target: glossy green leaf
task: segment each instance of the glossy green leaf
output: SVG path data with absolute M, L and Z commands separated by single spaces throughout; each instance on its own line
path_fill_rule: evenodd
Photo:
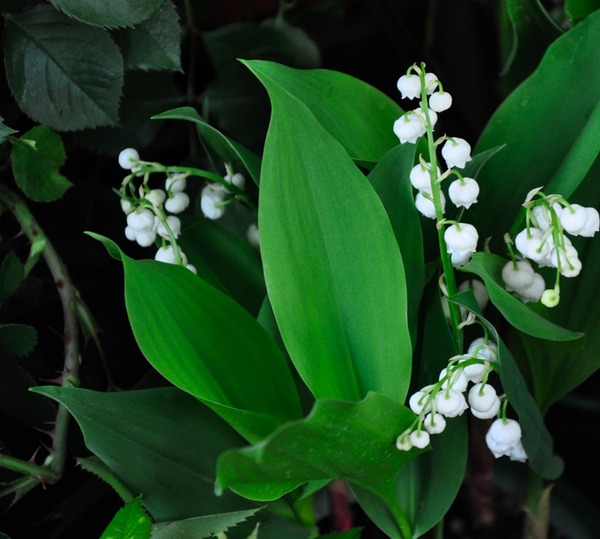
M 63 404 L 75 418 L 81 429 L 87 447 L 103 461 L 132 492 L 143 495 L 144 506 L 157 521 L 170 521 L 225 512 L 249 509 L 252 504 L 228 494 L 218 497 L 214 495 L 214 468 L 217 456 L 226 449 L 243 445 L 244 441 L 217 416 L 195 399 L 174 388 L 165 388 L 107 393 L 74 388 L 52 387 L 35 388 L 34 391 L 52 398 Z
M 318 121 L 345 149 L 352 159 L 366 164 L 377 162 L 391 149 L 399 143 L 392 129 L 393 123 L 402 113 L 402 109 L 386 95 L 362 81 L 343 73 L 327 70 L 298 70 L 283 65 L 265 61 L 251 61 L 246 63 L 261 79 L 264 85 L 267 79 L 271 81 L 269 90 L 275 85 L 304 104 Z
M 256 316 L 261 308 L 266 292 L 260 257 L 257 251 L 249 244 L 247 240 L 233 233 L 219 224 L 201 217 L 192 223 L 184 223 L 184 230 L 181 237 L 180 244 L 188 259 L 196 268 L 204 270 L 202 276 L 211 284 L 234 299 L 249 312 Z
M 468 264 L 459 269 L 463 271 L 476 274 L 483 279 L 492 302 L 496 306 L 511 325 L 522 332 L 535 337 L 551 341 L 571 341 L 583 338 L 583 333 L 566 329 L 541 316 L 521 301 L 505 290 L 501 276 L 502 268 L 508 261 L 490 253 L 474 253 L 474 255 Z
M 215 411 L 251 442 L 262 438 L 283 422 L 300 416 L 301 412 L 297 392 L 286 361 L 276 344 L 250 314 L 231 299 L 182 267 L 149 260 L 135 261 L 121 253 L 125 274 L 125 302 L 132 330 L 141 350 L 150 363 L 170 382 L 201 400 Z M 105 244 L 115 247 L 110 240 L 102 239 Z
M 140 498 L 136 498 L 118 511 L 102 534 L 100 539 L 150 539 L 152 523 L 150 518 L 142 506 Z
M 385 155 L 371 172 L 368 177 L 382 202 L 390 220 L 396 240 L 401 251 L 407 285 L 407 296 L 408 318 L 413 343 L 416 343 L 418 317 L 421 303 L 421 297 L 425 281 L 423 243 L 423 238 L 419 216 L 414 203 L 413 189 L 409 180 L 409 175 L 415 159 L 415 146 L 407 144 L 397 146 Z
M 164 4 L 165 0 L 104 0 L 100 2 L 93 0 L 51 0 L 52 4 L 70 17 L 90 25 L 112 28 L 137 25 L 150 17 Z
M 407 293 L 403 264 L 391 225 L 377 194 L 343 149 L 321 125 L 305 105 L 293 97 L 269 76 L 275 64 L 261 62 L 246 62 L 267 88 L 271 97 L 273 113 L 264 151 L 259 206 L 259 228 L 261 232 L 261 252 L 268 292 L 284 343 L 298 371 L 315 396 L 359 400 L 369 391 L 378 391 L 403 402 L 410 378 L 412 348 L 407 319 Z
M 66 159 L 65 151 L 60 136 L 44 126 L 36 126 L 23 135 L 20 139 L 28 143 L 13 146 L 11 156 L 11 164 L 15 182 L 27 197 L 35 201 L 42 201 L 47 202 L 59 199 L 72 184 L 59 172 Z
M 149 18 L 133 27 L 121 31 L 116 34 L 116 39 L 123 54 L 125 64 L 128 68 L 147 70 L 161 70 L 182 71 L 180 53 L 181 29 L 177 12 L 173 2 L 169 0 Z
M 0 266 L 0 302 L 4 301 L 14 293 L 20 287 L 24 277 L 24 266 L 15 253 L 11 251 L 5 257 Z
M 568 198 L 584 179 L 600 150 L 600 71 L 595 68 L 600 62 L 600 49 L 597 37 L 600 33 L 600 11 L 591 15 L 582 23 L 564 34 L 551 45 L 536 71 L 505 100 L 488 123 L 476 147 L 476 153 L 505 143 L 505 148 L 485 165 L 478 178 L 481 190 L 476 212 L 481 215 L 485 228 L 479 231 L 481 237 L 492 236 L 499 241 L 508 230 L 529 189 L 545 185 L 545 192 L 557 192 Z
M 118 118 L 118 110 L 123 80 L 123 62 L 117 46 L 106 31 L 81 24 L 57 11 L 47 4 L 39 4 L 14 14 L 6 15 L 3 39 L 4 54 L 7 78 L 12 92 L 22 111 L 35 121 L 58 130 L 75 130 L 91 127 L 116 124 Z M 104 7 L 104 2 L 93 2 Z
M 258 508 L 249 510 L 214 515 L 210 515 L 171 522 L 158 523 L 153 526 L 151 539 L 176 539 L 193 538 L 200 539 L 212 537 L 220 533 L 226 532 L 228 529 L 237 525 L 256 515 L 262 508 Z
M 505 90 L 512 89 L 533 72 L 539 63 L 549 45 L 557 39 L 563 32 L 539 0 L 506 0 L 506 7 L 512 28 L 512 43 L 505 62 L 502 73 Z
M 414 413 L 386 396 L 370 392 L 364 400 L 357 402 L 338 401 L 327 399 L 318 401 L 310 415 L 305 419 L 282 426 L 270 436 L 252 447 L 224 452 L 217 462 L 217 490 L 222 491 L 228 488 L 250 499 L 265 501 L 277 499 L 309 480 L 332 478 L 343 479 L 380 497 L 392 512 L 402 530 L 410 536 L 405 517 L 397 499 L 395 481 L 399 469 L 418 454 L 418 449 L 407 452 L 398 451 L 395 446 L 395 438 L 413 422 Z
M 223 171 L 223 163 L 231 163 L 236 170 L 242 164 L 255 182 L 259 184 L 261 160 L 258 156 L 240 144 L 232 140 L 210 125 L 191 107 L 181 107 L 153 116 L 153 119 L 165 120 L 170 119 L 180 119 L 195 123 L 198 135 L 215 170 Z
M 544 419 L 538 406 L 529 390 L 513 356 L 493 325 L 483 317 L 471 291 L 466 291 L 448 299 L 465 307 L 476 314 L 485 325 L 491 339 L 498 344 L 498 373 L 500 377 L 502 386 L 512 407 L 516 410 L 523 434 L 522 442 L 528 456 L 528 464 L 535 473 L 544 479 L 555 480 L 562 474 L 564 466 L 562 459 L 553 453 L 553 441 L 544 423 Z

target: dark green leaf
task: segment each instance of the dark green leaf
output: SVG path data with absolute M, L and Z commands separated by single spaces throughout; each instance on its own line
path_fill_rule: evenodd
M 503 102 L 486 127 L 476 147 L 476 153 L 505 144 L 505 148 L 485 165 L 478 176 L 481 191 L 475 212 L 481 215 L 484 226 L 479 232 L 481 237 L 493 236 L 499 241 L 509 229 L 513 218 L 529 190 L 543 185 L 547 193 L 557 192 L 568 198 L 584 179 L 600 150 L 600 71 L 596 69 L 600 62 L 600 49 L 597 45 L 597 37 L 600 33 L 600 11 L 587 17 L 585 21 L 562 36 L 551 45 L 536 71 Z
M 0 324 L 0 350 L 9 354 L 17 356 L 21 356 L 29 354 L 33 349 L 37 343 L 37 332 L 33 327 L 21 324 Z
M 4 301 L 9 297 L 20 287 L 24 277 L 24 266 L 14 252 L 9 252 L 0 265 L 0 302 Z
M 150 17 L 164 4 L 165 0 L 104 0 L 100 2 L 93 0 L 51 0 L 52 4 L 70 17 L 91 25 L 112 28 L 137 25 Z
M 7 16 L 3 39 L 6 73 L 11 90 L 21 109 L 35 121 L 58 130 L 74 130 L 117 123 L 123 77 L 123 62 L 118 48 L 106 31 L 81 24 L 47 5 L 40 4 Z M 104 6 L 105 2 L 93 3 Z
M 256 316 L 261 308 L 266 292 L 260 257 L 245 239 L 231 232 L 218 224 L 204 218 L 200 218 L 194 222 L 185 226 L 181 237 L 180 244 L 189 261 L 198 268 L 204 267 L 209 277 L 203 275 L 204 279 L 214 286 L 234 299 L 251 314 Z
M 259 184 L 261 160 L 251 151 L 227 137 L 210 125 L 192 107 L 181 107 L 154 116 L 153 119 L 181 119 L 195 123 L 198 135 L 209 158 L 216 171 L 223 171 L 223 163 L 231 163 L 235 170 L 239 170 L 239 165 L 243 165 L 253 179 L 255 183 Z
M 549 45 L 561 35 L 562 31 L 543 6 L 540 0 L 507 0 L 506 5 L 512 28 L 512 43 L 505 61 L 502 74 L 504 78 L 503 83 L 506 91 L 511 90 L 534 71 Z
M 317 402 L 311 414 L 305 419 L 284 425 L 263 441 L 251 447 L 222 453 L 217 464 L 217 488 L 219 492 L 228 488 L 251 499 L 266 501 L 277 499 L 302 484 L 310 480 L 332 478 L 343 479 L 380 497 L 392 512 L 403 532 L 411 537 L 411 531 L 397 499 L 395 479 L 399 469 L 419 453 L 416 449 L 409 452 L 398 451 L 395 446 L 395 438 L 413 422 L 414 413 L 386 396 L 370 392 L 362 402 L 350 402 L 325 399 Z
M 299 70 L 271 62 L 261 61 L 252 61 L 246 63 L 254 72 L 262 74 L 263 84 L 268 79 L 307 106 L 318 121 L 346 150 L 352 159 L 366 164 L 378 162 L 386 152 L 398 144 L 398 140 L 392 129 L 393 123 L 402 113 L 402 109 L 383 93 L 362 81 L 340 72 L 325 70 Z
M 108 526 L 102 534 L 100 539 L 150 539 L 152 523 L 150 518 L 142 506 L 140 498 L 137 498 L 126 505 L 117 512 Z
M 600 0 L 565 0 L 564 9 L 565 7 L 565 13 L 572 25 L 578 24 L 589 15 L 600 8 Z
M 362 528 L 353 528 L 355 529 L 348 530 L 343 532 L 337 533 L 328 534 L 320 536 L 319 535 L 320 539 L 360 539 L 362 532 Z
M 480 252 L 475 254 L 466 266 L 459 268 L 463 271 L 476 274 L 483 279 L 492 302 L 500 311 L 509 323 L 517 329 L 529 335 L 551 341 L 571 341 L 583 338 L 583 333 L 566 329 L 553 323 L 538 314 L 521 301 L 505 290 L 501 276 L 502 268 L 508 261 L 492 254 Z
M 168 0 L 156 13 L 133 28 L 124 29 L 116 34 L 117 42 L 121 48 L 126 66 L 133 69 L 182 71 L 180 53 L 181 29 L 176 9 L 173 3 Z
M 252 504 L 230 495 L 215 497 L 214 492 L 214 468 L 217 456 L 226 449 L 243 445 L 244 441 L 217 416 L 195 399 L 174 388 L 166 388 L 110 393 L 97 392 L 76 388 L 44 387 L 33 390 L 61 402 L 74 415 L 83 433 L 87 447 L 93 452 L 136 494 L 142 494 L 145 507 L 157 521 L 178 520 L 197 516 L 249 509 Z
M 167 380 L 201 400 L 219 414 L 251 442 L 261 439 L 280 424 L 301 414 L 297 391 L 285 359 L 276 344 L 250 314 L 232 300 L 183 267 L 149 260 L 135 261 L 121 254 L 125 272 L 125 299 L 132 330 L 140 348 L 148 360 Z M 109 249 L 117 247 L 109 240 L 102 239 Z
M 66 159 L 65 151 L 60 136 L 44 126 L 36 126 L 22 136 L 21 140 L 29 142 L 25 144 L 13 145 L 11 156 L 11 163 L 15 182 L 27 197 L 35 201 L 49 202 L 59 199 L 72 184 L 59 172 Z
M 200 539 L 211 537 L 223 532 L 256 515 L 262 508 L 212 515 L 171 522 L 166 522 L 155 524 L 152 530 L 152 539 L 182 539 L 186 537 Z
M 5 125 L 2 117 L 0 115 L 0 144 L 9 136 L 15 133 L 17 132 L 13 129 Z
M 339 143 L 325 130 L 305 105 L 295 98 L 270 77 L 274 64 L 254 61 L 246 63 L 268 89 L 272 101 L 273 113 L 264 151 L 259 212 L 259 228 L 261 232 L 261 252 L 269 297 L 287 350 L 298 371 L 315 396 L 358 400 L 371 390 L 381 392 L 403 402 L 410 378 L 412 347 L 407 322 L 407 291 L 402 260 L 388 217 L 374 190 Z
M 87 472 L 91 473 L 109 485 L 121 498 L 123 502 L 128 503 L 132 501 L 134 497 L 127 487 L 123 483 L 104 462 L 94 455 L 90 457 L 82 458 L 77 458 L 77 465 Z

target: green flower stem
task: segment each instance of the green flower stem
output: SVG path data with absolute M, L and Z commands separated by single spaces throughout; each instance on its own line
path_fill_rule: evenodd
M 0 467 L 19 473 L 25 476 L 31 477 L 49 483 L 53 483 L 57 481 L 59 477 L 54 472 L 43 466 L 37 465 L 30 461 L 26 461 L 7 455 L 0 453 Z
M 36 221 L 23 199 L 9 188 L 0 184 L 0 201 L 13 215 L 30 241 L 33 249 L 34 244 L 41 248 L 41 254 L 53 278 L 59 294 L 63 309 L 64 329 L 63 333 L 64 347 L 64 366 L 61 378 L 61 386 L 66 387 L 78 386 L 79 382 L 78 376 L 80 355 L 79 346 L 79 327 L 77 313 L 77 296 L 66 267 Z M 65 467 L 67 438 L 70 415 L 65 406 L 59 405 L 54 427 L 51 452 L 43 466 L 49 473 L 48 482 L 56 481 L 61 477 Z
M 421 81 L 421 107 L 425 115 L 430 166 L 430 173 L 432 193 L 432 198 L 435 210 L 437 224 L 444 220 L 442 208 L 441 193 L 441 188 L 437 181 L 437 150 L 431 124 L 424 78 L 425 72 L 425 65 L 421 63 L 421 68 L 419 74 Z M 440 255 L 446 288 L 449 296 L 455 295 L 458 291 L 454 271 L 444 237 L 444 232 L 443 227 L 437 226 L 437 231 Z M 459 328 L 461 321 L 460 308 L 455 304 L 448 301 L 449 310 L 451 321 L 453 337 L 458 351 L 462 351 L 462 335 Z

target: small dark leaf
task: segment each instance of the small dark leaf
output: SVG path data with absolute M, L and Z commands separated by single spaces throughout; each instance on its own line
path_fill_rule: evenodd
M 16 131 L 9 127 L 4 124 L 3 119 L 0 115 L 0 143 L 2 143 L 6 138 L 7 137 L 16 132 Z
M 33 349 L 37 342 L 37 332 L 33 327 L 21 324 L 2 324 L 0 327 L 0 350 L 6 353 L 16 356 L 21 356 L 29 354 Z
M 21 140 L 29 143 L 16 145 L 12 148 L 11 160 L 12 170 L 16 183 L 26 196 L 35 201 L 49 202 L 59 199 L 72 184 L 59 173 L 59 169 L 63 166 L 66 158 L 64 148 L 60 136 L 44 126 L 36 126 L 22 136 Z
M 181 29 L 174 4 L 170 1 L 165 3 L 163 7 L 148 19 L 136 26 L 116 33 L 115 37 L 121 48 L 126 66 L 133 69 L 152 70 L 164 70 L 181 71 L 180 47 Z

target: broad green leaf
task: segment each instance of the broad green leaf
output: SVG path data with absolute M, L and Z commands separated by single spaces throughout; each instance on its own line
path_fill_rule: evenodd
M 331 478 L 343 479 L 378 496 L 392 512 L 403 532 L 410 536 L 410 530 L 397 498 L 395 481 L 398 471 L 418 454 L 418 449 L 408 452 L 398 451 L 395 446 L 395 438 L 413 422 L 415 416 L 412 412 L 392 399 L 378 393 L 369 393 L 364 400 L 357 402 L 338 401 L 327 399 L 318 401 L 310 415 L 305 419 L 282 426 L 270 436 L 252 447 L 224 452 L 217 462 L 217 491 L 221 492 L 228 488 L 250 499 L 265 501 L 277 499 L 307 481 Z
M 152 539 L 175 539 L 192 538 L 201 539 L 215 536 L 220 533 L 225 532 L 230 528 L 255 516 L 263 508 L 259 508 L 254 509 L 214 515 L 209 515 L 171 522 L 166 522 L 155 524 L 152 529 Z
M 247 241 L 216 223 L 202 217 L 189 224 L 184 223 L 184 229 L 180 240 L 180 244 L 189 261 L 198 268 L 203 268 L 210 278 L 203 277 L 208 282 L 237 301 L 243 307 L 254 316 L 258 314 L 264 299 L 266 292 L 260 257 L 256 250 L 252 248 Z
M 149 18 L 136 25 L 135 27 L 126 29 L 116 34 L 116 39 L 123 54 L 125 64 L 128 68 L 147 70 L 161 70 L 182 71 L 180 53 L 181 29 L 176 9 L 173 3 L 169 0 Z
M 415 146 L 407 144 L 397 146 L 385 155 L 367 177 L 375 189 L 385 208 L 389 218 L 402 255 L 407 284 L 407 296 L 408 318 L 413 344 L 416 342 L 418 317 L 421 303 L 421 297 L 425 281 L 423 243 L 423 237 L 421 229 L 419 215 L 415 207 L 413 189 L 409 180 L 409 175 L 412 168 L 415 156 Z
M 59 199 L 72 184 L 59 172 L 66 159 L 65 151 L 60 136 L 44 126 L 36 126 L 22 136 L 21 140 L 30 142 L 26 144 L 13 145 L 11 156 L 11 164 L 15 182 L 27 197 L 35 201 L 49 202 Z
M 293 97 L 269 76 L 274 64 L 262 62 L 246 62 L 268 90 L 271 98 L 273 113 L 264 151 L 259 206 L 259 228 L 261 232 L 261 252 L 268 292 L 284 343 L 298 371 L 315 396 L 359 400 L 369 391 L 378 391 L 401 401 L 405 398 L 410 377 L 412 348 L 407 318 L 407 290 L 402 260 L 388 217 L 375 191 L 341 146 L 321 125 L 305 105 Z
M 572 25 L 578 24 L 582 21 L 589 15 L 595 11 L 600 9 L 600 0 L 565 0 L 564 9 L 567 16 Z
M 52 387 L 35 388 L 35 392 L 52 398 L 63 404 L 75 418 L 81 429 L 87 447 L 103 461 L 134 494 L 143 496 L 144 506 L 156 521 L 170 521 L 205 515 L 248 509 L 253 506 L 246 501 L 227 494 L 218 498 L 214 494 L 214 468 L 217 456 L 226 449 L 243 445 L 243 440 L 209 409 L 193 398 L 174 388 L 164 388 L 107 393 L 74 388 Z
M 378 162 L 384 154 L 399 143 L 392 129 L 393 123 L 403 112 L 399 106 L 383 93 L 364 82 L 343 73 L 327 70 L 298 70 L 283 65 L 265 61 L 250 61 L 245 63 L 256 73 L 260 73 L 264 83 L 267 78 L 279 87 L 304 104 L 318 121 L 345 149 L 352 159 L 365 164 Z
M 15 133 L 17 132 L 13 129 L 5 125 L 3 119 L 0 115 L 0 144 L 9 136 Z
M 318 536 L 322 539 L 360 539 L 362 532 L 362 528 L 353 528 L 353 529 L 338 533 L 326 534 L 327 535 Z
M 482 278 L 485 284 L 492 302 L 500 311 L 509 323 L 518 330 L 535 337 L 551 341 L 570 341 L 581 339 L 585 334 L 576 331 L 572 331 L 557 325 L 538 314 L 521 301 L 505 290 L 501 276 L 502 268 L 508 262 L 492 253 L 475 253 L 469 263 L 462 267 L 461 271 L 475 274 Z
M 195 123 L 199 138 L 215 170 L 222 171 L 224 163 L 231 163 L 236 170 L 242 164 L 258 186 L 260 179 L 260 171 L 261 161 L 258 156 L 243 146 L 227 137 L 210 125 L 191 107 L 181 107 L 153 116 L 153 119 L 180 119 Z
M 105 125 L 114 125 L 118 119 L 118 110 L 123 80 L 123 62 L 117 46 L 106 31 L 79 23 L 55 10 L 50 5 L 40 4 L 6 16 L 3 39 L 6 74 L 11 90 L 21 109 L 35 121 L 58 130 L 74 130 Z M 107 5 L 103 2 L 93 2 L 98 5 Z
M 285 421 L 299 417 L 301 413 L 297 392 L 285 358 L 275 343 L 251 315 L 231 299 L 183 267 L 149 260 L 135 261 L 121 253 L 125 274 L 125 302 L 132 330 L 142 352 L 151 364 L 170 382 L 201 400 L 220 415 L 248 440 L 255 441 L 265 436 Z M 101 240 L 112 248 L 117 247 L 109 240 Z
M 512 28 L 512 43 L 503 67 L 502 73 L 505 90 L 511 90 L 534 71 L 549 45 L 553 42 L 562 34 L 562 30 L 547 12 L 540 0 L 506 0 L 506 7 Z
M 0 350 L 9 354 L 17 356 L 23 356 L 29 354 L 33 349 L 37 343 L 37 332 L 33 327 L 21 324 L 0 324 Z
M 140 498 L 136 498 L 118 511 L 102 534 L 100 539 L 150 539 L 152 523 L 150 518 L 142 506 Z
M 483 317 L 471 291 L 466 291 L 448 299 L 465 307 L 475 314 L 485 326 L 491 339 L 498 344 L 498 372 L 502 386 L 511 406 L 516 410 L 523 434 L 522 442 L 528 456 L 528 464 L 535 473 L 544 479 L 555 480 L 562 474 L 564 466 L 562 459 L 553 453 L 553 441 L 544 423 L 544 419 L 538 406 L 530 392 L 513 356 L 493 325 Z
M 14 252 L 10 251 L 5 257 L 0 266 L 0 302 L 4 302 L 8 298 L 21 286 L 24 278 L 24 266 Z
M 536 71 L 505 100 L 488 123 L 476 147 L 476 153 L 506 143 L 505 148 L 485 165 L 478 176 L 481 190 L 476 212 L 481 215 L 484 227 L 480 232 L 481 237 L 493 236 L 499 243 L 529 190 L 543 185 L 545 193 L 557 192 L 568 198 L 584 179 L 600 150 L 600 71 L 595 68 L 600 62 L 600 49 L 597 38 L 600 33 L 600 11 L 591 15 L 582 23 L 564 34 L 549 47 Z
M 165 0 L 104 0 L 100 2 L 93 0 L 51 0 L 52 4 L 70 17 L 90 25 L 113 28 L 136 25 L 148 19 L 164 4 Z

